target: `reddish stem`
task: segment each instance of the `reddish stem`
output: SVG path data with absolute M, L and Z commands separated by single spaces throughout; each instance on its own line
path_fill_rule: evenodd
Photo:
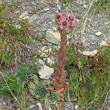
M 60 48 L 58 53 L 56 66 L 55 77 L 53 80 L 53 84 L 54 84 L 56 90 L 60 90 L 60 89 L 64 88 L 63 80 L 67 77 L 64 77 L 63 75 L 64 63 L 66 56 L 67 41 L 67 34 L 63 33 L 61 33 L 61 37 Z

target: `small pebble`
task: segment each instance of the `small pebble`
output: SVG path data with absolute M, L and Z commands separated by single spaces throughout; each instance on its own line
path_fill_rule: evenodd
M 75 105 L 75 109 L 77 110 L 78 109 L 78 105 Z
M 34 109 L 34 105 L 32 103 L 29 107 L 32 109 L 33 107 Z
M 97 36 L 103 35 L 102 34 L 100 31 L 94 34 L 98 35 Z
M 102 41 L 100 44 L 100 46 L 108 46 L 108 45 L 106 41 Z
M 84 4 L 83 7 L 86 8 L 87 8 L 87 5 Z
M 39 110 L 43 110 L 42 107 L 41 103 L 38 103 L 37 105 L 39 109 Z
M 4 103 L 3 101 L 3 105 L 6 105 L 5 101 Z

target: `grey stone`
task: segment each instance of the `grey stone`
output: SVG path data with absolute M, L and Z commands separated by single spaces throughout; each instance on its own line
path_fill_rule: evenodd
M 43 66 L 42 66 L 40 71 L 39 72 L 40 77 L 39 75 L 39 77 L 42 79 L 49 79 L 54 71 L 54 69 L 49 67 L 45 65 Z
M 35 105 L 33 104 L 31 104 L 30 103 L 29 108 L 31 108 L 31 109 L 35 107 Z
M 50 42 L 55 44 L 59 44 L 60 40 L 60 33 L 51 31 L 47 31 L 46 36 L 46 40 Z

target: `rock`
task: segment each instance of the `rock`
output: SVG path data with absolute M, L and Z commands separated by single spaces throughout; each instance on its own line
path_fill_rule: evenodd
M 15 25 L 16 28 L 19 29 L 22 27 L 19 25 Z
M 58 10 L 61 10 L 61 6 L 59 5 L 57 5 Z
M 83 51 L 82 54 L 86 56 L 93 56 L 97 54 L 98 52 L 98 50 L 96 49 L 92 51 Z
M 91 34 L 88 35 L 88 36 L 92 41 L 95 40 L 95 36 Z
M 42 57 L 45 57 L 43 56 L 48 57 L 49 53 L 52 53 L 52 48 L 49 47 L 49 48 L 46 46 L 44 46 L 41 48 L 43 52 L 41 54 Z M 39 54 L 41 52 L 39 49 Z
M 54 60 L 50 58 L 44 58 L 44 60 L 46 60 L 49 65 L 53 65 L 54 64 Z M 39 63 L 41 67 L 45 65 L 45 62 L 42 60 L 41 59 L 37 60 L 39 61 L 35 63 L 37 66 L 38 62 L 40 62 Z
M 103 34 L 99 31 L 100 32 L 96 32 L 95 35 L 99 36 Z
M 108 46 L 108 45 L 106 41 L 102 41 L 100 44 L 100 46 Z
M 47 62 L 51 65 L 55 63 L 54 62 L 51 58 L 47 58 Z
M 40 59 L 38 61 L 40 65 L 45 65 L 44 61 Z M 39 64 L 37 62 L 34 64 Z
M 31 109 L 35 107 L 35 105 L 34 104 L 30 104 L 29 108 L 31 108 Z
M 41 103 L 38 103 L 37 105 L 39 109 L 39 110 L 43 110 L 42 107 Z
M 84 4 L 83 6 L 86 10 L 87 7 L 88 6 Z
M 28 12 L 26 11 L 20 15 L 19 18 L 24 19 L 29 19 Z
M 42 10 L 40 11 L 42 12 L 49 11 L 49 8 L 47 7 Z
M 55 19 L 53 17 L 52 22 L 55 23 Z
M 35 21 L 37 21 L 39 19 L 37 15 L 38 14 L 35 14 L 31 16 L 30 19 L 30 23 L 33 23 L 33 21 L 36 25 Z
M 78 108 L 78 105 L 75 105 L 75 110 L 79 109 Z
M 56 31 L 56 27 L 52 27 L 53 30 Z
M 64 108 L 64 110 L 74 110 L 75 105 L 73 104 L 75 103 L 69 102 L 63 102 Z
M 78 23 L 80 20 L 76 18 L 75 19 Z
M 42 66 L 40 71 L 39 72 L 40 77 L 39 75 L 39 77 L 42 79 L 49 79 L 54 71 L 54 69 L 49 67 L 45 65 L 43 66 Z
M 46 35 L 46 39 L 47 41 L 55 44 L 59 44 L 60 38 L 60 33 L 59 32 L 47 31 Z
M 18 10 L 16 10 L 16 14 L 19 14 L 21 12 Z
M 3 105 L 6 105 L 5 101 L 4 103 L 3 101 Z

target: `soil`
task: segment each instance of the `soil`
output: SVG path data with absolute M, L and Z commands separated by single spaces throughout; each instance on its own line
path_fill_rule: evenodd
M 59 12 L 63 12 L 70 13 L 70 12 L 74 13 L 74 14 L 76 21 L 75 20 L 76 26 L 75 31 L 71 34 L 69 36 L 69 41 L 72 43 L 80 43 L 78 44 L 84 43 L 80 51 L 88 50 L 90 51 L 91 50 L 98 49 L 101 42 L 104 41 L 110 41 L 110 36 L 109 38 L 110 32 L 110 19 L 107 21 L 104 19 L 107 18 L 107 14 L 104 8 L 102 7 L 100 7 L 99 12 L 96 12 L 94 11 L 90 13 L 90 11 L 87 15 L 87 21 L 84 20 L 80 23 L 79 21 L 85 16 L 83 16 L 88 8 L 89 5 L 86 1 L 83 5 L 80 0 L 74 1 L 70 1 L 71 6 L 67 6 L 61 3 L 61 1 L 57 0 L 15 0 L 15 12 L 20 18 L 20 16 L 23 18 L 27 18 L 33 27 L 32 30 L 33 33 L 32 37 L 35 41 L 37 46 L 40 48 L 46 47 L 47 48 L 50 46 L 58 47 L 58 45 L 51 43 L 44 39 L 42 41 L 40 40 L 36 40 L 37 38 L 37 34 L 42 35 L 43 35 L 45 30 L 50 30 L 54 31 L 52 27 L 56 27 L 55 26 L 53 19 L 55 14 Z M 0 97 L 0 110 L 19 110 L 19 108 L 15 106 L 18 105 L 14 99 L 10 99 L 4 98 L 1 96 Z M 76 110 L 77 108 L 77 103 L 75 102 L 63 102 L 63 110 Z M 39 102 L 31 98 L 29 104 L 26 110 L 40 110 L 37 105 Z M 10 68 L 5 65 L 5 67 L 2 66 L 2 71 L 8 73 L 12 73 L 16 71 L 16 66 Z M 28 46 L 32 48 L 29 50 L 28 49 L 25 51 L 29 52 L 31 50 L 32 52 L 37 53 L 39 52 L 39 49 L 35 48 L 32 44 Z M 17 61 L 17 64 L 20 64 L 20 62 L 29 64 L 33 62 L 30 61 L 30 59 L 22 59 L 22 61 Z M 110 97 L 108 97 L 106 104 L 106 106 L 104 110 L 110 110 Z M 11 2 L 11 0 L 6 0 L 7 7 L 8 6 L 9 6 Z M 43 110 L 46 110 L 45 105 L 45 103 L 41 103 L 43 108 Z M 51 105 L 51 109 L 56 110 L 58 109 L 53 105 Z M 12 12 L 11 15 L 13 18 L 14 19 L 15 19 L 14 12 Z M 97 32 L 101 32 L 103 34 L 99 35 L 96 35 Z M 35 103 L 34 104 L 31 100 L 34 100 Z M 38 62 L 38 59 L 36 59 L 36 62 Z M 91 10 L 93 9 L 94 10 L 92 7 Z M 85 26 L 84 24 L 85 21 Z M 105 27 L 106 25 L 106 29 Z M 83 29 L 83 33 L 82 31 Z

